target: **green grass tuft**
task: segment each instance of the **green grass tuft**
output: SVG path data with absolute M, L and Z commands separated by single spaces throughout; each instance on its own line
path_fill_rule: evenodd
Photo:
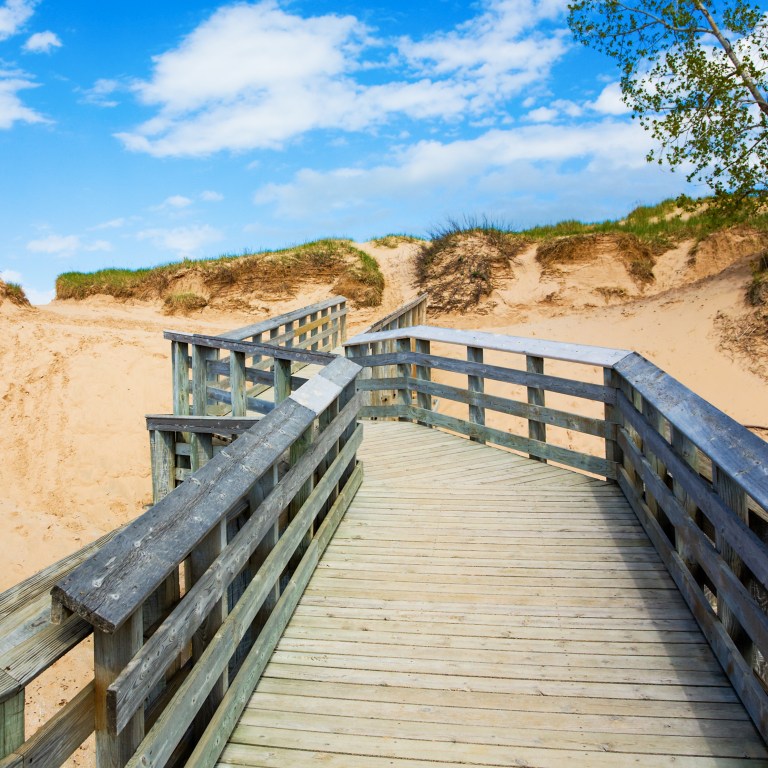
M 29 300 L 20 284 L 13 282 L 4 283 L 5 289 L 5 297 L 13 303 L 19 306 L 31 306 Z

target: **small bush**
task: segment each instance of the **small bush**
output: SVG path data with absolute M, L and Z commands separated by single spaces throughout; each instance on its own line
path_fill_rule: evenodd
M 188 292 L 172 294 L 164 298 L 164 313 L 170 315 L 181 314 L 185 315 L 197 310 L 205 308 L 208 303 L 206 299 L 200 295 Z
M 393 249 L 403 244 L 419 243 L 423 242 L 423 239 L 408 235 L 400 234 L 391 234 L 381 237 L 372 239 L 371 243 L 379 247 L 384 247 Z
M 4 283 L 5 289 L 5 297 L 13 303 L 19 306 L 31 306 L 29 301 L 21 285 L 13 282 Z

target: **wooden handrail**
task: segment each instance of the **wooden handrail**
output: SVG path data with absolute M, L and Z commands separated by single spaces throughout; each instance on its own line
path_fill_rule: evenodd
M 541 357 L 588 365 L 612 367 L 631 353 L 627 350 L 510 336 L 485 332 L 460 330 L 429 326 L 418 326 L 381 332 L 359 334 L 347 341 L 344 347 L 357 346 L 362 344 L 409 339 L 420 341 L 437 342 L 462 346 Z
M 278 328 L 294 321 L 303 319 L 314 313 L 318 313 L 323 310 L 338 307 L 346 313 L 346 297 L 336 295 L 315 304 L 307 306 L 276 316 L 267 319 L 258 323 L 242 327 L 220 335 L 224 338 L 235 340 L 243 340 Z
M 423 293 L 413 298 L 382 318 L 376 321 L 357 335 L 367 334 L 407 327 L 423 325 L 426 320 L 427 315 L 428 293 Z

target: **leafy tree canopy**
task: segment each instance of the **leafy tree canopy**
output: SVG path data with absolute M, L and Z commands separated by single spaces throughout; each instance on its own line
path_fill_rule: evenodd
M 705 182 L 712 190 L 718 207 L 722 209 L 752 201 L 757 206 L 768 194 L 768 17 L 759 7 L 740 0 L 578 0 L 569 4 L 569 24 L 578 41 L 615 58 L 621 69 L 621 88 L 626 105 L 660 144 L 647 158 L 683 170 L 689 181 Z

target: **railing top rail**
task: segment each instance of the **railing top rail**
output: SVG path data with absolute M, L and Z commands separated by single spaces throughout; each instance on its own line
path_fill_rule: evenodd
M 236 329 L 220 334 L 221 338 L 233 340 L 242 340 L 263 332 L 277 328 L 286 323 L 303 318 L 312 313 L 346 302 L 346 297 L 337 295 L 317 303 L 296 309 L 278 316 L 268 318 L 258 323 Z
M 690 440 L 764 509 L 768 509 L 768 444 L 750 431 L 639 354 L 633 353 L 615 366 L 615 370 L 649 403 L 678 430 Z
M 304 432 L 314 419 L 336 399 L 362 368 L 345 358 L 336 357 L 333 362 L 291 395 L 229 447 L 215 456 L 194 475 L 194 480 L 185 482 L 131 524 L 96 554 L 57 583 L 52 592 L 54 604 L 79 615 L 104 632 L 115 632 L 163 582 L 168 575 L 215 526 L 245 503 L 250 488 Z
M 294 347 L 283 347 L 268 343 L 241 341 L 228 339 L 222 336 L 213 336 L 165 330 L 163 335 L 166 340 L 175 341 L 212 348 L 245 353 L 251 355 L 260 355 L 281 359 L 326 365 L 338 357 L 332 353 L 307 350 L 302 348 Z
M 378 332 L 382 328 L 386 325 L 428 299 L 428 293 L 422 293 L 400 306 L 396 309 L 382 318 L 376 321 L 358 335 Z
M 499 351 L 523 354 L 578 363 L 608 367 L 613 367 L 632 352 L 625 350 L 586 345 L 510 336 L 486 332 L 459 330 L 448 328 L 428 326 L 415 326 L 407 328 L 381 332 L 359 334 L 347 341 L 344 346 L 349 346 L 380 341 L 406 338 L 455 344 Z

